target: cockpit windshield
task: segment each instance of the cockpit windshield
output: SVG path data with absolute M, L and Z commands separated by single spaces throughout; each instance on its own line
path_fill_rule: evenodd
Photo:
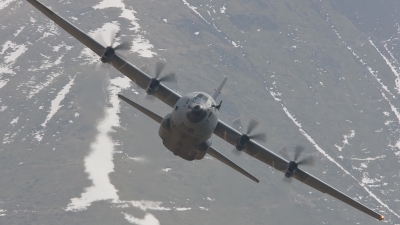
M 205 101 L 206 103 L 208 99 L 208 97 L 202 94 L 198 94 L 195 98 L 196 99 L 201 99 Z

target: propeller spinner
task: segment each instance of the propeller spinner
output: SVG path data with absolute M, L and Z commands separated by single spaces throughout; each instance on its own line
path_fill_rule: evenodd
M 233 149 L 233 152 L 237 154 L 241 154 L 239 153 L 244 149 L 246 145 L 251 139 L 265 142 L 266 140 L 266 135 L 265 133 L 261 133 L 251 134 L 255 128 L 259 125 L 259 122 L 257 120 L 253 119 L 251 119 L 248 125 L 246 133 L 241 135 L 241 137 L 239 139 L 235 149 Z M 233 121 L 233 125 L 239 130 L 241 130 L 242 126 L 240 118 L 237 119 Z
M 288 178 L 292 177 L 298 168 L 299 165 L 309 165 L 313 166 L 314 164 L 314 160 L 312 156 L 310 156 L 298 161 L 299 157 L 304 150 L 304 147 L 300 146 L 301 145 L 296 145 L 294 151 L 294 159 L 292 160 L 290 159 L 286 146 L 282 147 L 279 151 L 280 155 L 282 155 L 285 159 L 289 161 L 285 171 L 285 177 Z
M 146 93 L 149 95 L 154 95 L 157 91 L 160 86 L 161 82 L 177 82 L 175 73 L 170 73 L 163 76 L 160 76 L 163 69 L 164 69 L 165 65 L 165 64 L 161 62 L 157 62 L 156 67 L 156 72 L 155 77 L 151 79 L 148 85 L 147 84 Z

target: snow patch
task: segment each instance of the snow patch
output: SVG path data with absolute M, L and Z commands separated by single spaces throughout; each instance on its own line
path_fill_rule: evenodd
M 21 28 L 14 33 L 14 37 L 17 37 L 22 31 L 25 27 L 23 25 Z
M 133 26 L 130 30 L 133 30 L 138 33 L 140 26 L 137 22 L 138 19 L 135 16 L 136 11 L 132 10 L 126 8 L 126 5 L 121 1 L 123 0 L 104 0 L 92 8 L 97 9 L 116 8 L 118 8 L 122 10 L 120 17 L 129 20 Z
M 7 210 L 1 209 L 0 210 L 0 217 L 2 217 L 6 216 L 5 212 L 7 212 Z
M 183 207 L 179 207 L 175 208 L 176 210 L 177 211 L 186 211 L 191 210 L 190 206 L 189 208 Z
M 51 105 L 49 113 L 46 118 L 44 122 L 40 125 L 43 127 L 41 130 L 35 132 L 35 139 L 40 142 L 42 140 L 44 133 L 44 128 L 45 130 L 47 124 L 49 121 L 63 105 L 60 105 L 61 101 L 65 99 L 66 94 L 68 94 L 74 82 L 76 75 L 70 80 L 70 82 L 66 85 L 65 85 L 61 91 L 57 94 L 56 98 L 51 101 Z
M 220 9 L 220 12 L 223 14 L 225 14 L 226 10 L 225 4 L 224 7 L 223 5 Z
M 360 63 L 362 63 L 370 73 L 380 85 L 382 89 L 383 89 L 387 92 L 395 99 L 397 98 L 391 93 L 391 92 L 386 85 L 383 84 L 382 80 L 378 77 L 377 72 L 378 71 L 375 71 L 362 60 L 352 49 L 342 38 L 339 33 L 335 28 L 336 27 L 332 26 L 332 30 L 333 30 L 340 40 L 346 47 L 355 58 L 359 60 Z
M 17 0 L 3 0 L 1 1 L 0 2 L 0 10 L 4 9 L 5 8 L 10 4 L 15 1 Z
M 370 38 L 369 41 L 371 44 L 381 56 L 389 67 L 390 67 L 393 73 L 396 77 L 395 82 L 395 88 L 400 94 L 400 77 L 399 73 L 398 68 L 397 68 L 393 65 L 392 64 L 388 58 L 381 53 L 381 52 L 376 46 Z
M 170 168 L 165 168 L 163 169 L 162 170 L 162 171 L 167 172 L 168 172 L 172 169 Z
M 161 206 L 162 202 L 146 201 L 147 200 L 135 201 L 124 201 L 120 200 L 115 187 L 110 181 L 109 174 L 114 171 L 113 157 L 115 147 L 119 143 L 114 142 L 109 135 L 110 132 L 113 132 L 115 127 L 119 127 L 120 123 L 118 114 L 120 109 L 120 101 L 117 95 L 121 91 L 130 87 L 130 80 L 125 77 L 118 77 L 111 80 L 108 88 L 109 92 L 109 101 L 111 106 L 105 109 L 105 117 L 97 124 L 98 134 L 95 141 L 91 145 L 91 152 L 85 159 L 85 167 L 90 179 L 93 183 L 92 186 L 85 188 L 85 191 L 82 193 L 80 198 L 72 198 L 70 204 L 64 209 L 67 211 L 79 211 L 86 210 L 94 201 L 109 200 L 115 204 L 121 204 L 125 207 L 130 205 L 145 211 L 149 210 L 168 211 L 172 209 Z
M 149 201 L 145 200 L 135 201 L 121 201 L 119 200 L 115 202 L 120 204 L 122 204 L 121 203 L 130 205 L 136 208 L 138 208 L 142 210 L 143 211 L 151 210 L 158 211 L 170 211 L 171 209 L 167 207 L 163 207 L 161 206 L 162 202 L 156 201 Z
M 148 213 L 146 213 L 145 217 L 142 219 L 136 218 L 133 216 L 127 213 L 123 213 L 122 211 L 122 213 L 125 217 L 126 220 L 130 223 L 138 225 L 160 225 L 160 223 L 152 214 Z
M 43 25 L 41 25 L 37 26 L 36 31 L 44 35 L 36 41 L 40 41 L 40 40 L 48 37 L 60 35 L 60 32 L 58 30 L 58 25 L 57 25 L 53 22 L 48 22 L 47 24 Z
M 27 47 L 23 44 L 24 45 L 18 45 L 15 43 L 11 41 L 6 41 L 4 45 L 2 47 L 1 55 L 4 55 L 8 49 L 12 49 L 13 51 L 2 57 L 0 58 L 4 58 L 4 59 L 3 63 L 0 63 L 0 89 L 6 85 L 9 81 L 11 79 L 7 78 L 3 79 L 2 74 L 10 74 L 14 75 L 16 71 L 12 70 L 15 69 L 14 65 L 17 59 L 21 56 L 27 51 Z M 0 4 L 1 6 L 1 1 Z
M 155 55 L 157 55 L 157 53 L 151 51 L 152 47 L 153 49 L 154 47 L 151 43 L 150 45 L 150 41 L 146 39 L 141 35 L 137 35 L 132 42 L 132 46 L 131 51 L 135 52 L 139 54 L 139 56 L 147 58 L 151 58 Z
M 9 106 L 2 105 L 0 108 L 0 112 L 1 112 L 5 111 L 8 107 Z
M 114 167 L 113 158 L 115 143 L 110 136 L 109 133 L 114 131 L 113 127 L 119 127 L 120 123 L 118 114 L 120 109 L 120 101 L 117 94 L 130 86 L 129 78 L 124 77 L 118 77 L 111 80 L 108 88 L 109 94 L 109 101 L 112 106 L 105 109 L 105 116 L 97 125 L 98 134 L 95 141 L 91 145 L 91 152 L 85 159 L 85 170 L 93 184 L 85 189 L 80 198 L 75 198 L 71 199 L 71 203 L 66 207 L 65 211 L 79 211 L 86 210 L 94 201 L 111 200 L 117 202 L 119 198 L 115 186 L 110 182 L 109 173 L 114 172 Z
M 147 160 L 143 157 L 131 157 L 127 154 L 125 153 L 128 158 L 134 161 L 139 162 L 144 162 Z
M 343 145 L 341 147 L 336 144 L 335 145 L 336 149 L 337 147 L 339 151 L 342 151 L 345 146 L 345 145 L 349 145 L 352 146 L 349 143 L 349 139 L 350 139 L 354 138 L 355 134 L 355 132 L 356 131 L 352 130 L 351 129 L 350 134 L 346 135 L 343 135 L 344 140 L 343 141 Z
M 235 41 L 230 42 L 232 43 L 232 44 L 235 48 L 239 47 L 238 43 L 237 45 Z
M 17 88 L 18 89 L 22 86 L 30 87 L 33 89 L 29 91 L 29 93 L 26 99 L 30 99 L 37 94 L 46 87 L 50 85 L 55 79 L 61 75 L 60 73 L 55 73 L 53 72 L 48 75 L 47 76 L 45 81 L 37 84 L 33 86 L 35 79 L 36 81 L 36 76 L 32 76 L 30 80 L 27 82 L 19 85 Z M 25 92 L 24 90 L 23 92 Z
M 13 119 L 13 120 L 9 123 L 13 126 L 18 122 L 19 118 L 20 117 L 17 117 Z
M 190 5 L 186 0 L 182 0 L 183 3 L 196 14 L 208 24 L 212 24 L 206 20 L 197 10 L 197 7 Z
M 2 88 L 7 84 L 10 79 L 3 79 L 5 80 L 0 80 L 0 90 Z M 0 69 L 0 75 L 1 73 L 1 67 Z
M 351 160 L 362 161 L 371 161 L 379 159 L 382 159 L 386 157 L 386 155 L 382 155 L 382 156 L 373 157 L 372 159 L 372 157 L 364 158 L 350 158 Z

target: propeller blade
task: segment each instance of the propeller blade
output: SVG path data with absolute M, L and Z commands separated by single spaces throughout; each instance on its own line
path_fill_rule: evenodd
M 97 62 L 95 65 L 95 71 L 99 72 L 100 70 L 101 72 L 101 65 L 102 63 L 101 62 Z
M 156 71 L 155 78 L 158 79 L 162 71 L 165 66 L 165 64 L 161 62 L 157 62 L 156 67 Z
M 308 157 L 303 159 L 298 162 L 298 165 L 307 165 L 314 166 L 315 164 L 314 165 L 314 160 L 312 156 L 310 156 Z
M 154 101 L 156 98 L 152 95 L 150 95 L 146 94 L 145 97 L 146 100 Z
M 147 74 L 149 74 L 148 66 L 145 64 L 141 66 L 140 69 L 141 71 Z
M 176 82 L 177 80 L 176 81 L 176 77 L 175 73 L 172 73 L 168 74 L 159 78 L 159 81 L 162 82 Z
M 109 40 L 111 40 L 110 46 L 114 46 L 113 45 L 118 35 L 118 29 L 116 28 L 111 30 L 112 33 L 110 34 L 110 38 L 113 38 Z
M 264 142 L 266 141 L 266 134 L 264 133 L 257 133 L 259 134 L 255 134 L 250 136 L 249 137 L 254 140 L 258 140 Z
M 293 179 L 284 177 L 282 180 L 284 182 L 288 184 L 290 184 L 291 183 Z
M 117 31 L 116 30 L 115 28 L 112 28 L 103 33 L 102 38 L 103 36 L 104 43 L 106 47 L 112 46 L 112 45 L 114 42 L 115 35 Z
M 281 148 L 278 152 L 281 156 L 285 158 L 286 160 L 291 161 L 287 151 L 287 147 L 285 146 Z
M 98 73 L 99 72 L 109 69 L 109 66 L 111 66 L 107 63 L 105 64 L 101 62 L 97 62 L 95 65 L 95 69 Z
M 123 42 L 115 47 L 114 46 L 114 50 L 125 50 L 127 51 L 131 49 L 131 43 L 130 41 L 127 41 Z
M 300 154 L 304 151 L 304 147 L 300 146 L 301 145 L 296 145 L 295 150 L 294 161 L 297 161 L 299 156 L 300 156 Z
M 240 118 L 236 118 L 232 123 L 232 124 L 234 127 L 236 129 L 240 131 L 241 131 L 242 126 L 241 119 Z
M 160 86 L 162 82 L 177 82 L 176 75 L 173 73 L 172 73 L 165 75 L 160 76 L 162 71 L 165 66 L 165 64 L 161 62 L 157 62 L 156 65 L 156 73 L 154 77 L 149 81 L 142 85 L 139 86 L 141 86 L 145 89 L 147 94 L 152 95 L 153 95 L 156 93 Z M 147 66 L 142 66 L 141 70 L 146 73 L 147 73 Z
M 236 156 L 240 156 L 242 152 L 240 151 L 235 148 L 232 150 L 233 154 L 235 154 Z
M 256 128 L 259 124 L 259 122 L 257 120 L 253 119 L 251 119 L 248 126 L 247 133 L 245 134 L 250 134 L 254 128 Z
M 104 48 L 108 46 L 107 45 L 101 32 L 98 33 L 93 37 L 94 39 L 95 40 L 101 44 Z

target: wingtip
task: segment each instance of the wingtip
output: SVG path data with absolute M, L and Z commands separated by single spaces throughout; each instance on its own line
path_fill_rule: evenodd
M 250 179 L 257 183 L 261 182 L 258 180 L 260 179 L 258 179 L 255 177 L 251 175 L 247 177 L 251 178 Z

